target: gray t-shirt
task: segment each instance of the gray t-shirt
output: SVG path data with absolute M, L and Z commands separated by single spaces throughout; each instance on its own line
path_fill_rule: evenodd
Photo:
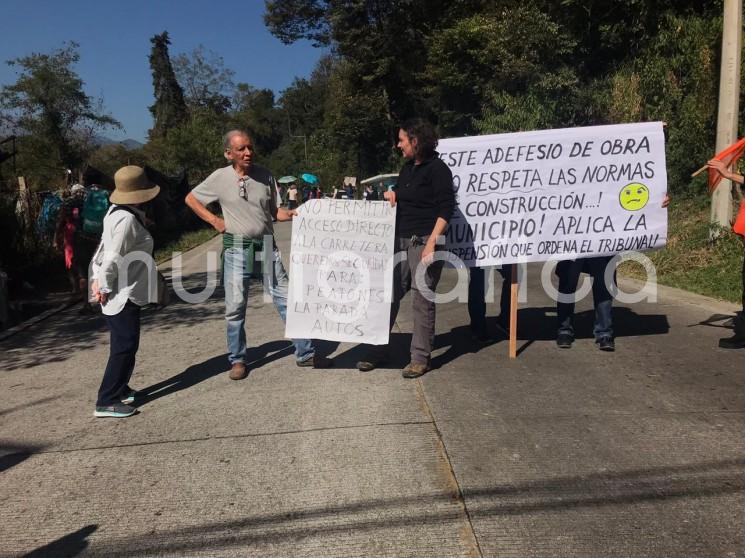
M 252 165 L 245 186 L 245 198 L 241 196 L 240 177 L 231 165 L 217 170 L 193 189 L 192 193 L 200 203 L 205 205 L 217 201 L 221 206 L 226 227 L 226 232 L 254 239 L 260 239 L 265 235 L 273 235 L 272 219 L 277 213 L 275 179 L 268 170 L 260 166 Z

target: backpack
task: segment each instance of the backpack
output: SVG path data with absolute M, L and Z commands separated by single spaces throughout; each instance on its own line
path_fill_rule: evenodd
M 94 188 L 88 194 L 83 205 L 82 218 L 82 230 L 84 234 L 96 236 L 101 236 L 103 229 L 103 220 L 109 208 L 109 194 L 105 190 Z
M 45 197 L 39 214 L 36 221 L 36 231 L 39 237 L 43 239 L 52 239 L 55 233 L 60 212 L 63 203 L 61 198 L 58 193 L 53 193 Z

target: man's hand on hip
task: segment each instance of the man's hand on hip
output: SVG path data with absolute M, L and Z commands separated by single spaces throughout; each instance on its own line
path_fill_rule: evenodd
M 226 229 L 225 225 L 225 221 L 222 218 L 215 216 L 214 219 L 211 224 L 220 234 L 224 233 Z

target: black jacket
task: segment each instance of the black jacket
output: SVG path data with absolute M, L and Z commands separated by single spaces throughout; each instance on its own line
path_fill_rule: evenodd
M 431 234 L 437 219 L 441 217 L 447 221 L 451 219 L 455 206 L 455 197 L 453 189 L 452 174 L 448 166 L 435 153 L 433 157 L 425 160 L 417 166 L 413 160 L 407 162 L 400 171 L 397 184 L 394 188 L 397 200 L 397 233 L 398 237 L 423 236 Z

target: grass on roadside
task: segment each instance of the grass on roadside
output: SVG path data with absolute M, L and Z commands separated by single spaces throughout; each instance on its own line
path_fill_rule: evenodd
M 668 216 L 668 233 L 667 246 L 660 250 L 646 254 L 652 261 L 656 268 L 658 283 L 737 303 L 742 300 L 742 284 L 743 246 L 736 235 L 729 230 L 723 230 L 719 238 L 712 244 L 709 239 L 710 225 L 710 202 L 708 198 L 674 199 L 670 206 Z M 620 273 L 627 276 L 643 279 L 647 276 L 644 267 L 634 262 L 624 262 L 619 268 Z
M 154 258 L 158 264 L 171 259 L 173 252 L 185 252 L 212 239 L 218 234 L 216 230 L 210 227 L 186 232 L 155 251 Z

